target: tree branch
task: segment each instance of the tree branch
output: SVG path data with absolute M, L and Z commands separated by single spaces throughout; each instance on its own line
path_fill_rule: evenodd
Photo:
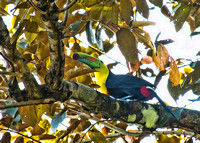
M 13 64 L 15 68 L 15 71 L 17 71 L 21 73 L 21 78 L 24 83 L 26 88 L 28 92 L 27 97 L 30 99 L 36 99 L 41 98 L 41 95 L 38 83 L 37 82 L 33 75 L 31 73 L 29 69 L 25 60 L 16 48 L 16 43 L 12 43 L 11 45 L 11 41 L 8 30 L 5 24 L 4 23 L 2 18 L 0 16 L 0 45 L 5 49 L 6 53 L 10 59 L 10 60 Z
M 67 10 L 74 5 L 77 1 L 78 0 L 74 0 L 70 3 L 64 8 L 60 10 L 59 9 L 59 13 L 63 12 Z

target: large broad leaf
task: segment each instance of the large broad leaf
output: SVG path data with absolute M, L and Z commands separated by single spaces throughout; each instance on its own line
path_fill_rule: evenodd
M 182 93 L 183 92 L 181 87 L 180 86 L 180 85 L 175 86 L 171 85 L 173 84 L 170 80 L 169 78 L 168 81 L 167 87 L 169 92 L 171 96 L 174 100 L 177 100 Z
M 155 22 L 145 21 L 132 21 L 132 26 L 135 27 L 139 27 L 148 26 L 155 25 Z
M 102 32 L 102 28 L 100 24 L 96 27 L 95 34 L 95 38 L 97 43 L 97 47 L 98 46 L 100 50 L 103 50 L 103 41 L 101 33 Z
M 138 54 L 137 43 L 135 38 L 130 30 L 126 28 L 122 28 L 118 31 L 117 31 L 116 35 L 117 41 L 117 45 L 118 43 L 119 48 L 126 59 L 128 61 L 133 64 L 136 64 L 138 60 Z
M 163 0 L 149 0 L 149 2 L 150 2 L 156 6 L 161 7 L 162 7 L 163 3 Z
M 176 31 L 178 32 L 182 27 L 184 23 L 188 17 L 190 13 L 192 7 L 191 5 L 186 3 L 182 3 L 178 9 L 176 10 L 174 15 L 173 20 L 175 27 Z
M 88 42 L 92 45 L 94 44 L 94 35 L 92 31 L 92 22 L 90 21 L 88 21 L 86 25 L 86 34 Z
M 149 8 L 147 4 L 146 0 L 135 0 L 136 4 L 136 7 L 138 11 L 144 18 L 148 19 L 149 15 Z
M 97 20 L 113 23 L 116 24 L 118 23 L 118 6 L 115 2 L 109 1 L 111 2 L 107 2 L 104 4 L 101 3 L 96 5 L 92 7 L 89 13 L 90 20 L 91 19 L 96 21 Z
M 92 129 L 88 131 L 88 134 L 92 141 L 94 141 L 96 143 L 108 143 L 108 142 L 104 136 L 101 132 L 94 128 L 92 128 Z
M 120 0 L 120 17 L 122 21 L 125 21 L 129 26 L 131 19 L 132 14 L 133 16 L 133 12 L 130 0 Z

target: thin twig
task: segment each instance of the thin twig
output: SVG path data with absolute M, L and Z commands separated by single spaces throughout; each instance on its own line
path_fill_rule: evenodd
M 67 22 L 68 16 L 68 8 L 65 12 L 64 19 L 62 23 L 62 24 L 64 28 Z M 67 0 L 67 7 L 70 3 L 69 4 L 70 0 Z
M 47 99 L 32 100 L 19 102 L 10 104 L 2 105 L 0 105 L 0 110 L 4 109 L 13 108 L 24 106 L 36 105 L 41 104 L 49 104 L 55 102 L 55 99 L 53 98 L 45 98 Z
M 58 14 L 59 13 L 63 12 L 67 10 L 74 5 L 77 1 L 78 0 L 74 0 L 70 3 L 64 8 L 60 10 L 59 10 Z
M 0 128 L 0 130 L 4 130 L 18 134 L 22 136 L 30 139 L 36 142 L 41 143 L 41 142 L 37 140 L 23 134 L 19 132 L 14 131 L 10 129 L 8 129 Z
M 27 0 L 28 4 L 36 10 L 41 14 L 45 14 L 47 13 L 43 11 L 38 8 L 32 1 L 33 0 Z

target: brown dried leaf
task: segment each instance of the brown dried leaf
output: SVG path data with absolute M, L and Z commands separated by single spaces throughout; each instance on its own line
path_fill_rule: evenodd
M 36 124 L 31 131 L 32 136 L 36 135 L 40 135 L 46 131 L 42 128 L 37 124 Z
M 167 6 L 165 5 L 164 4 L 161 8 L 161 13 L 165 16 L 171 20 L 172 20 L 172 15 Z
M 172 83 L 172 86 L 176 86 L 180 85 L 180 78 L 179 71 L 177 65 L 175 61 L 171 56 L 170 58 L 170 69 L 171 69 L 169 73 L 169 78 Z
M 165 70 L 165 68 L 166 68 L 169 61 L 169 55 L 167 50 L 164 46 L 163 44 L 159 44 L 157 48 L 157 55 L 153 57 L 154 62 L 157 68 L 158 67 L 159 67 L 159 71 Z

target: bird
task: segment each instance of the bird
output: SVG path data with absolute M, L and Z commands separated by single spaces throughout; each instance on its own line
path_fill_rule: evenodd
M 167 106 L 164 102 L 157 94 L 155 91 L 155 86 L 149 82 L 145 80 L 144 79 L 129 75 L 117 75 L 111 72 L 105 64 L 99 59 L 82 52 L 77 52 L 73 54 L 73 59 L 85 64 L 95 71 L 96 72 L 94 72 L 97 83 L 100 87 L 100 91 L 104 94 L 110 95 L 115 98 L 121 100 L 128 100 L 147 101 L 153 99 L 154 97 L 158 100 L 165 110 L 169 113 L 175 118 L 177 119 L 177 118 L 174 114 Z

